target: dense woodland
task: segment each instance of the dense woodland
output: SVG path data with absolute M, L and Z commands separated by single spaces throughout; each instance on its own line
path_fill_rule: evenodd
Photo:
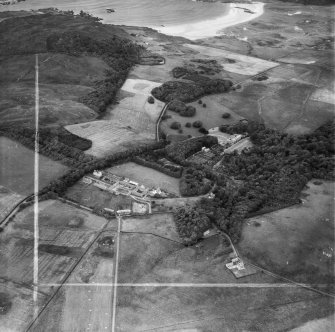
M 208 218 L 222 230 L 228 233 L 235 242 L 239 240 L 244 219 L 251 214 L 265 212 L 299 203 L 301 190 L 305 187 L 308 181 L 314 178 L 330 180 L 334 180 L 334 123 L 325 124 L 313 133 L 299 136 L 292 136 L 285 133 L 266 128 L 251 122 L 246 128 L 254 145 L 253 149 L 240 153 L 226 154 L 222 162 L 223 166 L 217 176 L 219 180 L 214 191 L 215 199 L 203 198 L 195 208 L 200 214 L 205 213 Z M 177 211 L 177 218 L 179 225 L 182 219 Z
M 202 169 L 198 167 L 189 167 L 184 170 L 180 183 L 180 193 L 184 196 L 196 196 L 205 194 L 209 192 L 212 186 L 212 181 L 206 178 L 206 172 Z

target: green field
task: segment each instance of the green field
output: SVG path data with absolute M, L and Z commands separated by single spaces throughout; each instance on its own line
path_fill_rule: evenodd
M 34 151 L 31 150 L 16 142 L 5 137 L 0 137 L 0 153 L 1 167 L 2 171 L 0 173 L 0 185 L 1 185 L 21 195 L 28 195 L 33 193 L 34 187 Z M 42 188 L 65 173 L 69 168 L 44 156 L 40 155 L 39 158 L 39 188 Z

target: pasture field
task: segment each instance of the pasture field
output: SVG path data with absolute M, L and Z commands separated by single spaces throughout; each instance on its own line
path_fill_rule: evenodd
M 184 125 L 189 122 L 192 123 L 195 121 L 201 121 L 205 129 L 209 129 L 220 125 L 227 124 L 232 124 L 244 118 L 220 101 L 223 94 L 217 94 L 203 97 L 199 100 L 201 100 L 203 104 L 198 103 L 197 101 L 187 104 L 196 108 L 196 114 L 192 117 L 185 117 L 181 116 L 177 113 L 170 110 L 166 110 L 165 114 L 171 116 L 171 118 L 162 121 L 160 125 L 162 131 L 168 134 L 178 134 L 178 130 L 170 129 L 171 123 L 176 121 L 181 123 L 182 135 L 191 135 L 194 137 L 204 136 L 199 132 L 199 128 L 195 128 L 192 126 L 189 128 Z M 226 112 L 231 114 L 230 118 L 222 119 L 222 114 L 226 113 Z M 202 106 L 206 103 L 206 108 Z
M 14 141 L 5 137 L 0 137 L 0 153 L 1 167 L 2 171 L 0 173 L 0 185 L 5 187 L 21 195 L 28 195 L 33 193 L 34 179 L 34 151 L 33 151 Z M 51 181 L 56 179 L 68 171 L 68 167 L 41 155 L 39 157 L 39 188 L 43 188 Z
M 6 188 L 2 186 L 0 186 L 0 221 L 4 219 L 16 204 L 20 202 L 23 198 L 23 196 L 17 194 Z
M 101 189 L 91 184 L 86 184 L 80 181 L 73 186 L 68 189 L 65 196 L 85 206 L 93 208 L 96 207 L 115 209 L 130 209 L 132 200 L 131 198 L 123 195 L 119 195 L 117 196 L 107 191 Z
M 126 177 L 143 185 L 148 188 L 159 188 L 170 193 L 180 196 L 179 185 L 179 179 L 172 177 L 160 172 L 150 168 L 143 166 L 137 164 L 132 162 L 129 162 L 124 164 L 112 167 L 108 169 L 111 173 L 121 176 Z
M 298 282 L 317 284 L 324 284 L 323 289 L 329 289 L 330 293 L 334 291 L 334 188 L 332 182 L 314 180 L 308 183 L 308 188 L 302 192 L 302 206 L 295 206 L 249 219 L 244 227 L 241 240 L 238 245 L 240 253 L 256 264 Z
M 170 244 L 164 239 L 142 234 L 122 234 L 121 238 L 119 280 L 123 283 L 133 283 L 118 288 L 116 325 L 118 331 L 134 331 L 153 330 L 158 331 L 201 330 L 218 332 L 225 331 L 282 331 L 283 326 L 287 331 L 310 320 L 326 317 L 332 312 L 333 300 L 310 291 L 289 285 L 281 286 L 279 281 L 270 276 L 259 273 L 236 280 L 231 272 L 226 269 L 224 264 L 229 256 L 230 251 L 218 236 L 211 237 L 191 247 L 179 247 L 177 243 Z M 132 272 L 126 267 L 132 266 Z
M 175 287 L 171 286 L 141 287 L 123 287 L 119 289 L 116 323 L 119 332 L 138 331 L 160 331 L 164 332 L 181 331 L 209 331 L 213 332 L 230 331 L 255 331 L 266 332 L 270 331 L 277 332 L 285 330 L 287 331 L 310 320 L 328 316 L 331 312 L 332 302 L 327 298 L 318 296 L 312 292 L 297 288 L 245 287 L 213 287 Z M 331 332 L 332 328 L 324 331 Z
M 124 232 L 137 232 L 150 233 L 165 237 L 176 241 L 180 241 L 178 234 L 176 230 L 172 213 L 167 213 L 165 214 L 157 214 L 149 215 L 141 217 L 127 217 L 122 220 L 122 226 L 121 230 Z
M 331 104 L 335 104 L 334 92 L 328 89 L 324 88 L 320 89 L 318 89 L 312 94 L 311 98 L 312 100 L 319 101 Z
M 47 200 L 39 203 L 39 227 L 47 227 L 51 229 L 61 230 L 66 229 L 84 231 L 96 231 L 101 229 L 107 221 L 103 218 L 95 215 L 85 210 L 79 209 L 71 205 L 65 204 L 57 200 Z M 33 224 L 34 212 L 33 205 L 19 212 L 14 220 L 14 226 L 32 230 Z

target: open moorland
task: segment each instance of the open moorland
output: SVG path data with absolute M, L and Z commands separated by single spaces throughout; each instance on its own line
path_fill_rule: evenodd
M 328 289 L 333 293 L 334 253 L 334 188 L 332 182 L 314 180 L 308 183 L 308 188 L 302 192 L 302 204 L 249 219 L 245 225 L 241 241 L 238 246 L 242 255 L 250 259 L 258 265 L 298 282 L 314 284 L 322 289 Z
M 0 175 L 0 185 L 1 185 L 21 195 L 29 195 L 33 193 L 34 187 L 34 151 L 30 150 L 19 143 L 5 137 L 0 137 L 0 158 L 2 165 Z M 44 156 L 40 155 L 39 158 L 39 187 L 42 188 L 47 185 L 51 181 L 56 179 L 65 173 L 69 168 Z

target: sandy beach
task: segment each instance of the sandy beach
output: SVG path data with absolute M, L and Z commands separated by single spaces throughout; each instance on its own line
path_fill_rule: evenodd
M 254 19 L 262 15 L 264 11 L 264 3 L 260 2 L 248 4 L 242 3 L 241 4 L 235 3 L 230 4 L 229 12 L 225 14 L 221 17 L 209 20 L 206 20 L 195 23 L 161 27 L 151 27 L 164 34 L 183 37 L 193 40 L 211 37 L 216 35 L 220 35 L 220 31 L 228 27 L 246 22 Z

